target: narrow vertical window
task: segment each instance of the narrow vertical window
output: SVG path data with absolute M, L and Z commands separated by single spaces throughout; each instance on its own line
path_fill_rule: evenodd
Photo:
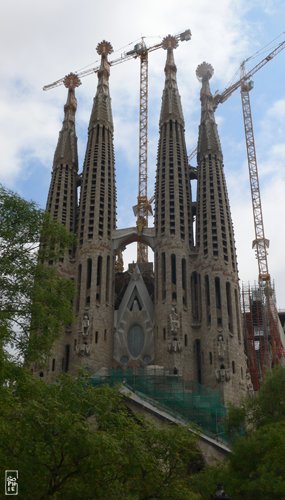
M 186 259 L 184 258 L 182 258 L 181 264 L 182 282 L 183 303 L 184 306 L 187 306 L 187 276 Z
M 197 380 L 200 385 L 202 382 L 202 366 L 201 359 L 201 343 L 199 339 L 196 339 L 194 345 L 195 352 L 196 356 L 196 366 Z
M 209 326 L 211 323 L 211 311 L 210 294 L 209 276 L 205 274 L 205 295 L 206 313 L 206 317 L 207 325 Z
M 99 304 L 101 300 L 101 293 L 102 275 L 102 256 L 98 256 L 97 263 L 97 270 L 96 289 L 96 300 Z
M 192 318 L 193 322 L 197 322 L 196 323 L 201 321 L 201 292 L 200 275 L 195 271 L 194 271 L 191 276 L 191 288 L 192 310 Z
M 172 291 L 172 301 L 175 303 L 177 299 L 176 282 L 177 278 L 176 273 L 176 256 L 175 254 L 171 254 L 171 273 Z
M 92 260 L 93 259 L 89 258 L 87 260 L 87 274 L 86 287 L 88 291 L 91 287 L 92 277 Z
M 78 313 L 80 302 L 81 284 L 82 264 L 81 266 L 81 263 L 78 267 L 78 273 L 77 288 L 77 292 L 76 309 Z
M 235 289 L 234 293 L 235 297 L 235 301 L 236 315 L 237 326 L 238 338 L 239 342 L 241 342 L 241 332 L 240 327 L 241 329 L 240 320 L 240 307 L 237 289 Z
M 227 282 L 226 285 L 226 293 L 227 303 L 228 321 L 228 327 L 230 332 L 233 333 L 233 324 L 232 305 L 231 290 L 231 286 L 229 282 Z
M 175 254 L 171 254 L 171 278 L 172 284 L 176 285 L 176 256 Z
M 166 261 L 165 254 L 163 251 L 162 256 L 161 270 L 162 276 L 162 300 L 165 300 L 166 298 Z
M 107 258 L 107 262 L 106 277 L 106 302 L 108 305 L 109 301 L 109 297 L 110 279 L 110 257 L 108 254 Z
M 222 311 L 221 298 L 221 294 L 220 279 L 221 278 L 217 277 L 215 279 L 215 288 L 216 304 L 217 324 L 218 328 L 222 326 Z
M 92 280 L 92 260 L 93 259 L 89 258 L 87 259 L 87 263 L 86 286 L 86 305 L 90 305 L 91 286 Z

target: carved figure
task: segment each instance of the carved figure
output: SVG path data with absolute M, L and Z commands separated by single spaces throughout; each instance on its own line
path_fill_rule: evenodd
M 217 342 L 218 356 L 220 360 L 222 360 L 224 359 L 225 351 L 225 345 L 224 340 L 222 334 L 218 335 Z
M 177 334 L 180 327 L 180 324 L 179 317 L 174 306 L 172 306 L 172 310 L 170 314 L 169 315 L 170 324 L 170 328 L 172 335 L 176 335 Z
M 215 370 L 215 372 L 216 378 L 218 382 L 222 382 L 229 381 L 230 379 L 230 371 L 223 366 L 225 365 L 220 365 L 220 368 Z
M 83 317 L 82 324 L 82 332 L 83 336 L 87 336 L 89 332 L 89 327 L 90 323 L 88 314 L 86 313 L 85 312 Z

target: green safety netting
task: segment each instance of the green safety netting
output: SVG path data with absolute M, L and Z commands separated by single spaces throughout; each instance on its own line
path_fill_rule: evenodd
M 97 374 L 90 378 L 90 381 L 94 386 L 106 384 L 113 386 L 122 384 L 128 387 L 143 398 L 151 401 L 155 406 L 169 411 L 170 413 L 178 418 L 186 420 L 195 424 L 207 434 L 223 441 L 227 441 L 223 422 L 226 415 L 226 408 L 222 402 L 220 393 L 197 383 L 184 381 L 181 377 L 157 370 L 149 371 L 142 369 L 110 369 L 101 374 Z

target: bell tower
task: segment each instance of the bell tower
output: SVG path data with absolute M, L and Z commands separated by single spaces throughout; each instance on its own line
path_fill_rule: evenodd
M 163 47 L 167 52 L 165 71 L 165 84 L 163 92 L 159 126 L 160 130 L 157 161 L 155 196 L 155 235 L 156 239 L 155 256 L 155 328 L 156 350 L 156 363 L 169 368 L 172 373 L 184 375 L 192 368 L 184 362 L 189 348 L 189 310 L 190 306 L 189 283 L 189 255 L 192 242 L 191 197 L 188 162 L 184 132 L 185 126 L 181 103 L 177 85 L 176 75 L 177 71 L 173 53 L 178 44 L 177 40 L 169 35 L 163 41 Z
M 196 226 L 197 236 L 197 257 L 191 279 L 191 290 L 194 301 L 192 313 L 192 319 L 195 323 L 194 356 L 194 364 L 198 380 L 202 384 L 212 387 L 220 387 L 225 400 L 235 401 L 240 395 L 240 388 L 245 382 L 246 369 L 243 340 L 237 265 L 233 228 L 224 171 L 222 151 L 214 115 L 215 105 L 215 100 L 210 91 L 209 81 L 214 71 L 211 65 L 204 62 L 197 67 L 196 74 L 202 85 L 200 97 L 201 103 L 201 120 L 199 128 L 198 149 L 197 220 Z
M 105 40 L 97 45 L 97 51 L 101 58 L 101 64 L 98 73 L 98 84 L 90 119 L 88 131 L 88 139 L 83 170 L 78 221 L 78 244 L 76 277 L 77 281 L 76 318 L 73 353 L 74 359 L 73 365 L 75 369 L 80 366 L 89 367 L 94 372 L 103 367 L 110 366 L 112 358 L 114 262 L 112 247 L 112 233 L 116 225 L 116 197 L 113 138 L 113 124 L 109 86 L 110 67 L 107 56 L 113 51 L 111 44 Z

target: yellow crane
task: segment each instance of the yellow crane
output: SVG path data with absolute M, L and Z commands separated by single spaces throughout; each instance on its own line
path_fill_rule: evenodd
M 137 221 L 137 228 L 139 236 L 143 233 L 144 228 L 148 226 L 148 215 L 152 213 L 151 203 L 149 202 L 147 194 L 148 168 L 147 160 L 148 156 L 148 54 L 162 47 L 162 41 L 154 45 L 147 47 L 145 43 L 144 36 L 141 41 L 134 45 L 133 49 L 123 54 L 118 58 L 109 61 L 110 66 L 114 66 L 122 63 L 134 58 L 140 58 L 140 94 L 139 117 L 139 170 L 138 189 L 137 204 L 133 208 Z M 139 242 L 137 246 L 137 262 L 148 262 L 148 250 L 147 246 Z M 75 73 L 80 79 L 87 76 L 98 72 L 99 66 L 80 71 Z M 174 36 L 177 41 L 187 41 L 191 39 L 191 31 L 188 29 Z M 62 77 L 54 82 L 43 87 L 43 90 L 49 90 L 61 85 L 64 83 L 65 77 Z

